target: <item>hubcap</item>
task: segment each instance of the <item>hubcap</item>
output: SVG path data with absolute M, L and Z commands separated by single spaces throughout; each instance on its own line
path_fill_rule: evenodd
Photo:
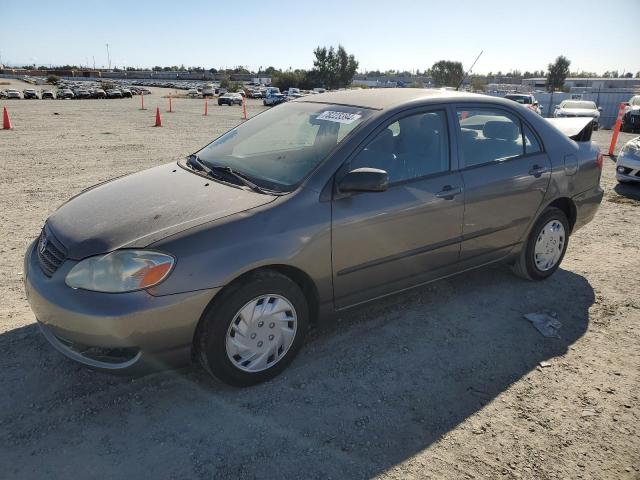
M 556 220 L 552 220 L 544 225 L 537 238 L 534 251 L 534 260 L 537 268 L 541 271 L 547 271 L 556 265 L 562 254 L 565 242 L 565 229 L 561 222 Z
M 248 372 L 257 372 L 265 370 L 273 366 L 284 357 L 294 341 L 297 328 L 297 316 L 293 305 L 284 297 L 274 294 L 267 294 L 255 298 L 243 306 L 235 315 L 228 329 L 226 339 L 226 352 L 229 359 L 236 368 Z

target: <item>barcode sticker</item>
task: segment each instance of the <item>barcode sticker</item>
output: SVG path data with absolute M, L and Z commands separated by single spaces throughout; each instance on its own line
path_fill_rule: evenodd
M 350 124 L 362 117 L 362 115 L 353 113 L 333 111 L 325 111 L 317 117 L 317 120 L 322 120 L 340 123 L 345 124 Z

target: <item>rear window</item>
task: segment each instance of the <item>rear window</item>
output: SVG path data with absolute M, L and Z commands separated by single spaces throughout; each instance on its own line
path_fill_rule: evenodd
M 588 101 L 564 101 L 561 105 L 562 108 L 588 109 L 596 109 L 596 106 L 594 102 Z

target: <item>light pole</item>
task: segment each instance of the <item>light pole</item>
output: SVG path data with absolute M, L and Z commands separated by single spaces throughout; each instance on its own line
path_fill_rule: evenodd
M 111 70 L 111 65 L 109 49 L 109 45 L 110 44 L 106 43 L 106 47 L 108 60 L 108 69 Z

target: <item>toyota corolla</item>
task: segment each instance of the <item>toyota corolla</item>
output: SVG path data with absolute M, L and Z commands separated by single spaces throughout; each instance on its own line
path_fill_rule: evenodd
M 65 356 L 102 371 L 127 373 L 184 365 L 195 359 L 217 378 L 234 385 L 251 385 L 281 373 L 301 349 L 309 328 L 336 312 L 454 274 L 498 262 L 509 263 L 519 276 L 536 281 L 549 277 L 559 268 L 571 235 L 592 219 L 604 194 L 599 184 L 603 158 L 591 140 L 591 118 L 555 119 L 555 125 L 517 103 L 499 98 L 439 90 L 409 89 L 340 91 L 305 97 L 272 108 L 233 129 L 184 159 L 93 186 L 71 199 L 48 218 L 38 238 L 27 248 L 24 271 L 27 296 L 44 336 Z

